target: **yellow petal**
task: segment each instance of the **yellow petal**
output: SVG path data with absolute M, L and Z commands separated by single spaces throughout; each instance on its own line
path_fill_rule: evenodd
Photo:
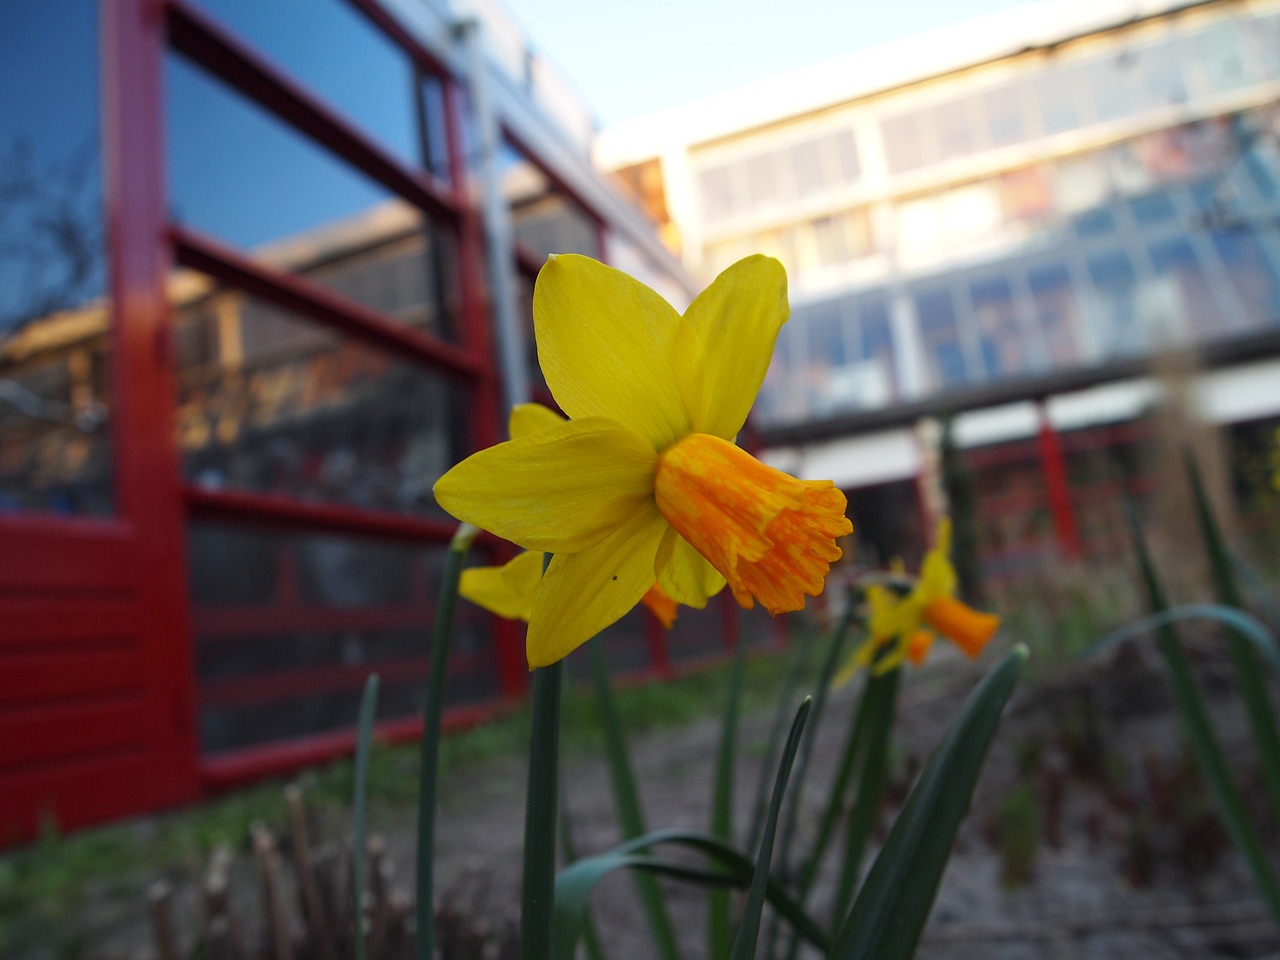
M 526 550 L 501 567 L 494 566 L 470 568 L 463 571 L 459 586 L 460 595 L 490 612 L 505 618 L 529 621 L 542 574 L 544 553 Z
M 721 273 L 695 300 L 686 313 L 677 340 L 674 360 L 677 382 L 694 431 L 731 440 L 742 428 L 768 369 L 779 330 L 789 316 L 785 270 L 777 260 L 757 254 L 737 262 Z
M 708 599 L 717 594 L 726 584 L 725 578 L 687 541 L 674 528 L 670 528 L 659 551 L 658 560 L 658 581 L 662 588 L 678 603 L 699 609 L 704 608 Z
M 630 611 L 653 585 L 656 553 L 668 525 L 651 503 L 639 509 L 598 545 L 576 554 L 556 554 L 543 579 L 530 621 L 526 644 L 530 668 L 549 665 L 559 660 Z
M 922 565 L 917 592 L 921 601 L 926 603 L 935 598 L 954 595 L 957 587 L 957 575 L 949 559 L 951 544 L 951 520 L 944 516 L 939 522 L 933 548 L 927 552 Z
M 673 340 L 680 322 L 679 314 L 660 295 L 630 276 L 581 255 L 553 255 L 537 275 L 533 308 L 539 361 L 550 390 L 564 412 L 574 419 L 593 416 L 609 417 L 630 428 L 659 450 L 689 432 L 689 423 L 672 370 Z
M 652 504 L 656 454 L 643 439 L 614 422 L 600 417 L 569 422 L 481 451 L 449 470 L 433 487 L 437 501 L 448 513 L 528 549 L 573 554 L 601 541 L 645 504 Z
M 560 425 L 565 422 L 565 418 L 544 405 L 530 402 L 514 406 L 509 417 L 509 437 L 514 440 L 528 436 Z

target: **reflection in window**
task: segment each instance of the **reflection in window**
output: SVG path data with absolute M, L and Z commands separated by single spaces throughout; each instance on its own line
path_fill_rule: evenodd
M 464 391 L 435 374 L 312 323 L 269 302 L 204 282 L 205 293 L 179 307 L 176 326 L 203 325 L 215 351 L 210 363 L 179 369 L 178 432 L 185 476 L 196 485 L 285 495 L 296 499 L 333 502 L 369 508 L 421 512 L 436 512 L 430 485 L 463 454 Z
M 1031 366 L 1028 355 L 1028 350 L 1018 318 L 1019 310 L 1007 277 L 1002 276 L 989 276 L 973 281 L 968 285 L 978 337 L 987 374 L 994 378 L 1027 372 Z
M 171 202 L 175 219 L 251 252 L 268 264 L 297 273 L 369 307 L 440 336 L 454 336 L 458 302 L 456 256 L 452 230 L 358 174 L 185 61 L 170 56 L 167 77 Z
M 987 121 L 988 134 L 991 145 L 997 147 L 1019 143 L 1029 138 L 1032 134 L 1029 118 L 1028 104 L 1031 93 L 1031 86 L 1026 80 L 997 87 L 986 92 L 982 98 Z
M 563 193 L 542 170 L 509 144 L 505 144 L 501 157 L 501 183 L 510 208 L 516 240 L 540 258 L 556 253 L 577 253 L 600 258 L 600 235 L 596 223 L 574 200 Z
M 1138 322 L 1138 304 L 1135 273 L 1124 251 L 1116 250 L 1088 259 L 1088 267 L 1095 291 L 1090 319 L 1095 339 L 1103 356 L 1112 357 L 1134 354 L 1140 350 Z
M 1151 258 L 1157 277 L 1166 278 L 1175 285 L 1176 294 L 1173 300 L 1173 308 L 1178 313 L 1175 319 L 1178 332 L 1185 332 L 1198 341 L 1222 336 L 1231 332 L 1231 320 L 1215 297 L 1188 239 L 1179 237 L 1151 245 Z
M 936 388 L 943 389 L 961 386 L 969 382 L 971 378 L 967 370 L 959 333 L 955 308 L 949 289 L 944 286 L 916 291 L 913 299 L 926 359 L 930 369 L 931 379 Z
M 925 116 L 917 112 L 911 112 L 887 119 L 881 123 L 881 131 L 890 173 L 902 173 L 917 169 L 934 161 L 933 152 L 927 145 L 928 132 L 925 126 Z
M 1082 320 L 1078 302 L 1066 267 L 1059 263 L 1050 263 L 1029 269 L 1027 276 L 1029 290 L 1034 305 L 1036 319 L 1044 340 L 1051 368 L 1062 368 L 1072 365 L 1082 358 L 1079 337 Z
M 347 116 L 405 162 L 416 165 L 430 158 L 431 150 L 424 151 L 432 117 L 420 111 L 412 62 L 396 45 L 346 0 L 309 0 L 304 6 L 287 3 L 264 3 L 259 0 L 198 0 L 199 4 L 265 56 Z
M 0 3 L 0 194 L 0 511 L 47 511 L 69 514 L 106 515 L 114 510 L 109 414 L 107 332 L 110 325 L 101 167 L 98 69 L 98 4 L 89 0 L 54 0 L 49 3 Z
M 388 696 L 379 696 L 379 718 L 406 717 L 419 714 L 429 655 L 420 642 L 434 619 L 434 604 L 444 564 L 444 547 L 395 544 L 352 536 L 289 534 L 215 523 L 194 523 L 189 530 L 189 562 L 201 739 L 204 751 L 214 753 L 264 741 L 351 728 L 367 673 L 379 671 Z M 498 694 L 493 618 L 472 605 L 461 605 L 446 686 L 450 705 L 489 701 Z
M 1251 328 L 1265 328 L 1280 325 L 1280 287 L 1271 263 L 1263 249 L 1258 236 L 1243 230 L 1213 230 L 1210 235 L 1213 245 L 1244 308 L 1247 320 Z

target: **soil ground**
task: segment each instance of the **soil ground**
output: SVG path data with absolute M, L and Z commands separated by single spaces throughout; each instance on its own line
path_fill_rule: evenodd
M 958 840 L 918 954 L 930 960 L 1064 958 L 1280 957 L 1280 936 L 1239 854 L 1232 847 L 1186 754 L 1156 653 L 1139 645 L 1090 665 L 1070 665 L 1056 672 L 1052 684 L 1028 681 L 1011 702 Z M 523 760 L 509 759 L 458 769 L 443 783 L 436 888 L 464 923 L 482 926 L 491 945 L 485 956 L 505 957 L 517 914 L 524 787 Z M 719 726 L 714 718 L 632 739 L 633 758 L 650 828 L 706 828 Z M 970 664 L 941 656 L 908 677 L 902 689 L 887 821 L 979 674 Z M 65 920 L 83 931 L 77 956 L 115 958 L 153 956 L 141 891 L 149 878 L 140 877 L 105 888 L 92 909 Z M 1216 644 L 1200 651 L 1192 646 L 1221 736 L 1268 846 L 1276 853 L 1276 830 L 1257 779 L 1249 736 Z M 570 756 L 564 761 L 564 796 L 579 854 L 599 852 L 619 841 L 606 770 L 599 757 Z M 799 850 L 814 827 L 855 703 L 856 686 L 834 693 L 821 720 L 798 816 Z M 606 879 L 592 904 L 608 957 L 642 960 L 655 955 L 628 877 Z M 744 718 L 736 800 L 737 823 L 750 816 L 771 716 L 758 713 Z M 413 811 L 376 805 L 370 815 L 405 886 L 413 863 Z M 705 908 L 701 891 L 667 885 L 671 912 L 687 958 L 705 955 Z M 167 874 L 180 890 L 177 917 L 195 926 L 194 869 L 178 866 Z M 810 908 L 824 919 L 834 886 L 829 876 L 815 888 Z M 257 885 L 246 863 L 238 874 L 247 892 Z M 29 947 L 17 956 L 43 960 L 55 954 Z

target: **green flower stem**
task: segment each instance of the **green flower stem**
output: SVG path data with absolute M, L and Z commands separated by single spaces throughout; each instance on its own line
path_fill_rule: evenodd
M 1236 630 L 1228 628 L 1228 639 L 1241 693 L 1259 751 L 1261 768 L 1273 811 L 1280 820 L 1280 739 L 1264 681 L 1265 673 L 1250 642 Z M 1189 451 L 1186 455 L 1186 465 L 1193 492 L 1196 510 L 1209 558 L 1218 599 L 1225 605 L 1244 610 L 1243 600 L 1220 529 L 1212 513 L 1201 475 Z
M 432 960 L 434 953 L 434 839 L 437 808 L 439 753 L 445 682 L 460 578 L 467 554 L 479 530 L 474 526 L 463 523 L 450 542 L 438 600 L 423 718 L 420 761 L 416 878 L 416 955 L 419 960 Z
M 552 925 L 554 890 L 559 767 L 558 754 L 563 660 L 533 671 L 532 694 L 532 719 L 524 842 L 521 941 L 521 960 L 550 960 L 552 947 Z
M 739 640 L 732 664 L 717 756 L 712 802 L 711 834 L 731 846 L 733 839 L 733 824 L 732 807 L 736 762 L 736 753 L 746 650 L 745 645 Z M 708 956 L 713 960 L 726 960 L 732 947 L 730 916 L 730 890 L 714 888 L 708 893 Z

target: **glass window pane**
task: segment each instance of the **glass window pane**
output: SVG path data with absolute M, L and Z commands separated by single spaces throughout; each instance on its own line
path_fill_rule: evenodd
M 1136 61 L 1128 51 L 1117 54 L 1109 54 L 1092 62 L 1087 75 L 1088 87 L 1098 121 L 1106 121 L 1129 116 L 1134 112 L 1138 82 Z
M 433 373 L 320 326 L 268 302 L 196 276 L 187 287 L 204 290 L 177 306 L 177 326 L 203 325 L 217 352 L 208 363 L 179 369 L 178 436 L 185 477 L 196 485 L 285 495 L 300 500 L 339 503 L 376 509 L 439 514 L 431 490 L 432 483 L 465 453 L 466 391 Z
M 1205 340 L 1231 333 L 1230 319 L 1222 310 L 1189 241 L 1182 237 L 1151 245 L 1151 260 L 1158 278 L 1172 285 L 1173 291 L 1172 305 L 1179 331 L 1187 333 L 1197 340 Z
M 0 512 L 39 511 L 101 516 L 113 512 L 108 343 L 111 309 L 108 294 L 99 115 L 98 4 L 90 0 L 56 0 L 44 3 L 0 3 L 0 186 Z
M 734 192 L 732 178 L 732 167 L 725 165 L 702 170 L 697 177 L 703 215 L 709 223 L 720 221 L 734 214 Z
M 1035 100 L 1039 108 L 1039 116 L 1044 134 L 1051 135 L 1074 129 L 1085 124 L 1087 115 L 1080 94 L 1084 65 L 1074 64 L 1049 67 L 1032 81 Z
M 1132 265 L 1124 252 L 1117 250 L 1088 259 L 1088 267 L 1094 288 L 1090 321 L 1095 340 L 1103 356 L 1112 357 L 1137 353 L 1142 347 L 1137 319 L 1139 313 L 1136 278 Z
M 1245 231 L 1231 230 L 1223 231 L 1215 230 L 1210 234 L 1213 245 L 1244 308 L 1248 322 L 1254 328 L 1273 327 L 1280 323 L 1280 287 L 1271 263 L 1263 249 L 1259 237 Z M 1274 243 L 1268 239 L 1272 252 L 1276 252 Z
M 840 130 L 830 137 L 830 143 L 835 153 L 837 170 L 840 182 L 846 184 L 856 182 L 861 176 L 860 162 L 854 135 L 851 130 Z
M 813 221 L 811 225 L 818 254 L 819 263 L 823 266 L 832 266 L 848 262 L 853 259 L 853 247 L 848 218 L 843 216 L 822 217 Z
M 259 0 L 198 0 L 199 4 L 240 37 L 355 122 L 406 163 L 423 164 L 425 137 L 429 117 L 419 110 L 412 61 L 378 29 L 344 0 L 310 0 L 304 5 L 289 3 L 264 3 Z
M 971 380 L 967 371 L 958 331 L 955 309 L 949 288 L 944 287 L 921 289 L 914 294 L 913 299 L 931 382 L 935 388 L 943 389 L 963 385 Z
M 185 60 L 172 56 L 167 59 L 168 147 L 172 215 L 175 220 L 243 249 L 269 265 L 294 272 L 377 310 L 390 309 L 391 316 L 440 336 L 455 336 L 458 301 L 456 255 L 453 231 L 349 168 Z M 418 262 L 399 265 L 395 274 L 378 273 L 387 262 L 407 259 Z M 406 277 L 417 268 L 422 276 Z
M 997 147 L 1023 142 L 1031 135 L 1029 107 L 1032 89 L 1029 81 L 1019 81 L 987 91 L 982 97 L 983 107 L 986 116 L 989 141 L 992 146 Z
M 1015 299 L 1008 279 L 1003 276 L 989 276 L 972 281 L 968 286 L 980 345 L 987 373 L 992 379 L 1027 372 L 1031 366 Z
M 924 142 L 924 132 L 921 128 L 921 115 L 914 112 L 884 120 L 881 125 L 881 132 L 890 172 L 896 174 L 914 170 L 930 162 L 932 158 Z
M 828 179 L 823 163 L 820 140 L 810 140 L 795 144 L 789 149 L 790 160 L 796 192 L 802 198 L 821 194 L 828 188 Z
M 1208 81 L 1211 94 L 1237 89 L 1250 81 L 1244 54 L 1244 48 L 1238 23 L 1223 19 L 1200 31 L 1196 39 L 1202 65 Z
M 1075 364 L 1081 357 L 1079 337 L 1082 321 L 1078 299 L 1065 266 L 1059 263 L 1051 263 L 1030 269 L 1027 276 L 1029 289 L 1036 311 L 1036 318 L 1045 341 L 1050 367 L 1061 368 Z
M 954 102 L 942 104 L 935 107 L 931 111 L 938 144 L 939 156 L 942 160 L 967 156 L 978 148 L 980 132 L 972 121 L 970 114 L 971 98 L 963 98 Z
M 1136 55 L 1141 76 L 1142 106 L 1146 108 L 1159 108 L 1184 104 L 1191 98 L 1187 78 L 1189 59 L 1193 54 L 1188 41 L 1184 39 L 1175 39 L 1152 45 L 1140 51 Z
M 379 718 L 408 717 L 420 714 L 430 652 L 421 642 L 430 632 L 446 552 L 443 546 L 413 546 L 350 536 L 285 533 L 219 523 L 195 523 L 188 529 L 188 558 L 202 749 L 210 754 L 262 742 L 352 728 L 367 673 L 380 673 Z M 498 697 L 494 619 L 473 605 L 460 603 L 446 685 L 448 705 L 483 703 Z
M 857 312 L 863 361 L 859 370 L 859 395 L 864 408 L 878 408 L 889 404 L 899 397 L 899 391 L 888 300 L 880 296 L 866 296 L 857 301 Z
M 778 197 L 778 181 L 776 167 L 776 155 L 771 152 L 749 158 L 745 165 L 749 196 L 753 206 L 762 206 L 775 201 Z
M 541 258 L 556 253 L 578 253 L 597 258 L 601 256 L 599 231 L 595 221 L 570 197 L 565 194 L 534 164 L 508 143 L 501 153 L 501 182 L 510 210 L 516 241 Z

